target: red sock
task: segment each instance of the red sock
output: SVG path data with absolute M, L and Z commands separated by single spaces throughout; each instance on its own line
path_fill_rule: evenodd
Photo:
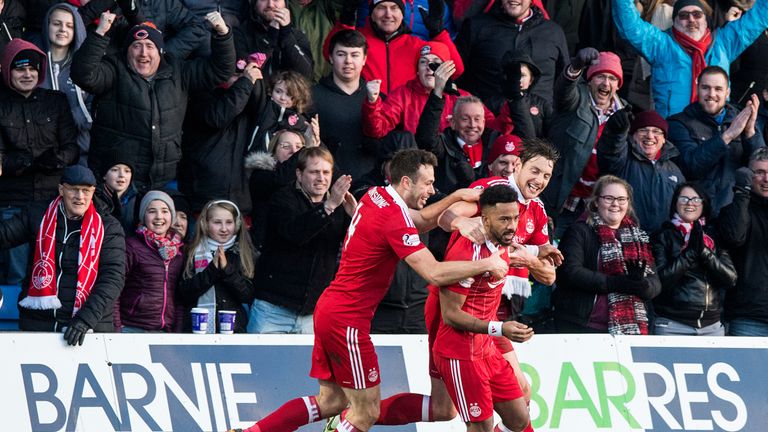
M 336 432 L 362 432 L 362 430 L 358 428 L 351 423 L 347 420 L 346 419 L 339 423 L 339 424 L 336 429 Z
M 320 411 L 315 396 L 308 396 L 289 401 L 272 413 L 258 422 L 250 428 L 243 431 L 245 432 L 292 432 L 304 425 L 317 421 L 321 419 Z
M 390 397 L 381 401 L 380 408 L 380 414 L 376 424 L 379 425 L 402 425 L 425 421 L 431 421 L 430 397 L 425 395 L 410 393 L 402 393 Z

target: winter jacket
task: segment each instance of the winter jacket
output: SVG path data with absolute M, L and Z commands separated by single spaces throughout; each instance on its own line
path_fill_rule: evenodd
M 366 81 L 381 80 L 381 92 L 386 95 L 416 77 L 417 63 L 421 48 L 425 45 L 425 41 L 411 34 L 404 22 L 398 31 L 386 38 L 369 18 L 367 25 L 357 29 L 364 35 L 368 44 L 367 59 L 362 72 L 362 76 Z M 445 44 L 456 67 L 456 71 L 453 76 L 458 78 L 464 71 L 464 64 L 462 58 L 447 31 L 443 31 L 431 40 Z M 326 39 L 323 50 L 325 58 L 329 59 L 329 46 L 330 40 L 336 32 L 346 29 L 354 30 L 356 28 L 338 22 Z
M 77 8 L 67 3 L 56 4 L 55 8 L 65 8 L 70 11 L 74 19 L 74 37 L 66 58 L 59 62 L 54 62 L 50 49 L 50 41 L 48 37 L 43 37 L 41 49 L 47 54 L 48 66 L 45 81 L 41 84 L 42 88 L 57 90 L 65 94 L 78 132 L 77 141 L 80 152 L 79 162 L 83 165 L 87 165 L 87 156 L 90 144 L 90 130 L 92 123 L 92 118 L 90 111 L 93 97 L 82 90 L 72 82 L 70 75 L 73 54 L 82 44 L 86 37 L 86 30 L 81 16 L 78 12 Z M 55 9 L 51 8 L 43 20 L 43 28 L 48 28 L 51 14 Z
M 403 16 L 403 24 L 408 27 L 413 35 L 418 37 L 423 40 L 429 40 L 429 32 L 425 26 L 421 15 L 418 10 L 420 6 L 427 11 L 429 10 L 429 0 L 404 0 L 405 10 Z M 357 21 L 358 27 L 364 26 L 370 13 L 369 9 L 370 3 L 367 1 L 359 1 L 360 5 L 357 14 L 358 16 Z M 444 9 L 444 14 L 443 23 L 444 29 L 448 31 L 451 37 L 455 37 L 456 27 L 453 22 L 450 9 L 447 5 Z
M 94 198 L 102 201 L 105 212 L 111 215 L 119 221 L 125 233 L 133 233 L 138 226 L 137 215 L 138 211 L 137 200 L 139 194 L 132 182 L 121 197 L 117 197 L 109 188 L 106 184 L 102 183 L 97 186 L 94 196 Z
M 557 268 L 557 287 L 553 293 L 552 297 L 556 318 L 582 326 L 586 326 L 592 313 L 598 295 L 604 295 L 609 293 L 608 276 L 598 270 L 598 258 L 600 246 L 600 242 L 595 230 L 584 221 L 578 221 L 571 224 L 559 244 L 559 248 L 564 257 L 563 264 Z M 644 291 L 636 293 L 640 298 L 647 301 L 657 296 L 661 289 L 661 284 L 657 274 L 646 276 L 649 285 Z
M 682 111 L 691 102 L 692 76 L 692 59 L 673 38 L 671 29 L 665 32 L 642 20 L 632 0 L 613 0 L 612 14 L 619 35 L 630 43 L 651 65 L 651 85 L 656 111 L 664 118 Z M 728 73 L 730 65 L 747 47 L 753 43 L 768 25 L 768 2 L 757 1 L 752 9 L 745 13 L 741 18 L 713 31 L 711 44 L 705 55 L 705 61 L 708 66 L 720 66 Z
M 300 315 L 312 314 L 319 296 L 332 280 L 336 270 L 336 260 L 350 219 L 342 206 L 337 207 L 329 216 L 326 212 L 323 203 L 313 203 L 295 183 L 282 188 L 271 197 L 267 219 L 265 241 L 257 272 L 254 278 L 254 284 L 256 288 L 256 298 L 290 309 Z
M 731 100 L 734 104 L 738 105 L 746 103 L 748 96 L 752 93 L 757 93 L 759 97 L 762 89 L 768 87 L 768 35 L 764 31 L 738 58 L 731 66 Z M 764 108 L 762 103 L 760 108 Z
M 254 85 L 249 78 L 242 76 L 227 89 L 219 88 L 199 92 L 190 99 L 190 105 L 185 122 L 182 146 L 183 152 L 181 167 L 179 171 L 179 189 L 188 197 L 194 211 L 198 211 L 209 201 L 215 199 L 229 199 L 237 204 L 242 213 L 251 213 L 251 202 L 244 162 L 248 143 L 259 113 L 259 107 L 263 105 L 267 97 L 263 81 L 258 79 Z
M 580 78 L 575 80 L 568 78 L 565 72 L 558 77 L 555 90 L 555 106 L 556 114 L 551 126 L 549 136 L 551 141 L 560 152 L 560 160 L 555 165 L 552 177 L 548 186 L 542 193 L 542 200 L 545 204 L 547 214 L 554 216 L 559 214 L 564 203 L 571 193 L 589 160 L 595 146 L 600 124 L 598 116 L 592 104 L 592 99 L 587 85 Z M 622 104 L 627 103 L 622 100 Z
M 0 16 L 0 54 L 4 51 L 6 45 L 13 39 L 22 37 L 23 30 L 26 17 L 26 12 L 21 0 L 5 0 Z
M 334 149 L 334 169 L 342 173 L 351 175 L 354 179 L 362 175 L 373 167 L 376 143 L 362 135 L 362 116 L 361 107 L 366 97 L 365 82 L 361 77 L 358 88 L 353 94 L 348 94 L 336 85 L 331 74 L 322 79 L 312 88 L 312 98 L 315 110 L 319 116 L 321 139 L 329 148 Z
M 501 133 L 506 134 L 512 133 L 522 138 L 529 138 L 536 137 L 543 138 L 548 135 L 554 115 L 554 111 L 551 103 L 539 96 L 530 92 L 525 92 L 524 96 L 519 100 L 507 100 L 502 106 L 499 115 L 496 119 L 496 127 Z
M 157 250 L 146 242 L 143 236 L 132 235 L 126 239 L 125 262 L 125 285 L 121 294 L 115 304 L 113 317 L 116 331 L 120 331 L 123 326 L 142 328 L 149 331 L 162 331 L 169 332 L 174 329 L 176 317 L 175 293 L 183 270 L 184 257 L 181 252 L 167 263 L 162 259 Z
M 439 126 L 446 98 L 440 98 L 430 93 L 419 122 L 415 136 L 419 148 L 433 153 L 437 157 L 438 165 L 435 169 L 435 186 L 440 192 L 448 194 L 460 188 L 468 187 L 471 183 L 480 178 L 485 167 L 485 163 L 490 147 L 498 132 L 486 128 L 482 136 L 483 150 L 482 165 L 476 169 L 470 165 L 470 161 L 458 142 L 456 133 L 450 127 L 439 133 Z
M 247 156 L 245 162 L 246 169 L 250 171 L 249 184 L 252 205 L 251 214 L 251 233 L 254 245 L 259 252 L 263 245 L 270 199 L 273 194 L 282 187 L 295 182 L 296 178 L 295 172 L 298 152 L 283 163 L 278 163 L 270 154 L 263 152 L 254 152 Z
M 142 0 L 136 3 L 147 21 L 154 23 L 157 28 L 163 32 L 165 52 L 173 54 L 180 59 L 185 59 L 196 49 L 202 45 L 202 41 L 208 37 L 205 24 L 201 18 L 195 16 L 184 6 L 180 0 Z
M 698 328 L 706 327 L 719 321 L 722 310 L 721 291 L 730 290 L 737 282 L 737 274 L 728 252 L 716 245 L 714 251 L 707 248 L 700 254 L 689 248 L 683 248 L 684 242 L 683 233 L 668 220 L 654 236 L 652 247 L 657 270 L 662 286 L 662 292 L 653 301 L 656 314 Z M 708 234 L 713 235 L 707 228 Z
M 724 305 L 725 319 L 745 318 L 768 323 L 768 264 L 768 205 L 768 199 L 753 193 L 738 191 L 734 194 L 733 202 L 722 210 L 718 225 L 724 248 L 729 248 L 738 276 L 738 280 L 735 287 L 727 292 Z
M 182 126 L 187 105 L 187 97 L 190 90 L 210 88 L 227 80 L 234 71 L 235 61 L 231 30 L 226 36 L 212 35 L 213 55 L 209 58 L 186 61 L 169 54 L 163 56 L 156 74 L 149 82 L 131 70 L 126 61 L 125 54 L 102 56 L 109 42 L 109 38 L 91 32 L 73 58 L 72 73 L 73 81 L 86 91 L 95 94 L 94 122 L 91 134 L 91 148 L 89 154 L 89 164 L 95 172 L 104 172 L 101 164 L 102 156 L 118 147 L 128 148 L 135 157 L 133 182 L 140 191 L 159 188 L 177 177 L 177 165 L 181 156 L 181 144 Z
M 291 18 L 299 30 L 306 35 L 314 62 L 313 71 L 311 78 L 313 82 L 319 82 L 321 78 L 331 73 L 331 67 L 329 62 L 323 61 L 323 45 L 326 37 L 333 27 L 337 17 L 337 11 L 340 10 L 342 1 L 336 0 L 314 0 L 303 6 L 300 0 L 290 0 L 286 2 L 291 12 Z
M 748 139 L 743 135 L 726 145 L 721 135 L 729 126 L 738 113 L 734 106 L 726 105 L 726 112 L 721 124 L 704 112 L 699 103 L 691 103 L 682 112 L 669 118 L 669 140 L 674 142 L 680 152 L 679 165 L 688 180 L 699 181 L 712 199 L 712 215 L 716 217 L 721 208 L 730 203 L 733 197 L 734 178 L 736 169 L 746 165 L 749 156 L 756 148 L 765 146 L 762 132 L 757 128 L 754 136 Z
M 218 268 L 211 262 L 202 272 L 196 273 L 190 278 L 183 276 L 177 290 L 177 298 L 183 306 L 182 331 L 191 333 L 191 319 L 190 314 L 191 308 L 196 307 L 198 300 L 211 286 L 215 286 L 216 312 L 224 310 L 236 310 L 235 333 L 245 333 L 248 320 L 248 314 L 242 304 L 250 304 L 254 298 L 254 287 L 251 279 L 245 277 L 242 271 L 240 253 L 237 244 L 225 252 L 227 266 L 223 269 Z
M 312 81 L 314 64 L 309 41 L 306 36 L 293 22 L 286 27 L 274 28 L 266 23 L 252 11 L 249 18 L 238 27 L 234 29 L 235 33 L 235 46 L 238 59 L 247 59 L 249 55 L 257 52 L 265 54 L 267 59 L 261 68 L 265 80 L 269 80 L 280 71 L 287 70 L 292 70 L 303 75 Z
M 501 85 L 504 80 L 502 58 L 508 52 L 520 51 L 528 55 L 541 70 L 542 74 L 532 92 L 551 103 L 553 99 L 553 88 L 555 80 L 569 63 L 568 50 L 562 28 L 554 22 L 545 19 L 538 8 L 532 6 L 533 15 L 520 26 L 516 24 L 514 19 L 505 14 L 498 5 L 494 5 L 490 12 L 465 20 L 456 39 L 456 45 L 467 67 L 466 73 L 459 82 L 460 86 L 469 92 L 480 97 L 494 113 L 498 113 L 504 100 Z
M 632 137 L 628 137 L 626 133 L 614 134 L 606 130 L 600 137 L 597 147 L 597 158 L 600 175 L 611 174 L 626 180 L 633 187 L 633 206 L 642 229 L 649 233 L 655 233 L 668 218 L 668 211 L 677 185 L 682 183 L 686 180 L 680 169 L 673 160 L 680 153 L 670 141 L 666 141 L 662 147 L 659 159 L 651 162 L 640 150 Z
M 104 235 L 98 263 L 98 273 L 89 296 L 75 316 L 81 319 L 96 332 L 113 332 L 113 305 L 123 287 L 125 267 L 125 244 L 123 231 L 118 222 L 98 205 L 98 201 L 94 200 L 97 210 L 101 216 L 104 227 Z M 66 218 L 60 207 L 57 216 L 55 253 L 58 288 L 58 297 L 62 304 L 61 308 L 54 310 L 36 310 L 19 307 L 19 326 L 22 331 L 61 331 L 62 327 L 67 326 L 72 318 L 76 291 L 80 237 L 79 232 L 82 219 L 72 220 Z M 35 239 L 43 217 L 50 202 L 39 201 L 32 204 L 20 215 L 8 220 L 0 220 L 0 248 L 8 248 L 28 243 L 30 247 L 29 265 L 19 298 L 27 297 L 34 260 Z
M 363 133 L 368 136 L 376 138 L 381 138 L 394 129 L 399 128 L 415 134 L 421 114 L 432 90 L 425 88 L 418 77 L 408 81 L 405 85 L 393 90 L 384 101 L 380 97 L 373 104 L 366 99 L 363 103 Z M 445 103 L 440 120 L 439 130 L 443 130 L 450 125 L 450 117 L 453 113 L 453 108 L 459 96 L 444 94 Z M 495 119 L 493 113 L 484 106 L 486 125 L 490 127 Z M 459 90 L 460 96 L 470 96 L 466 91 Z

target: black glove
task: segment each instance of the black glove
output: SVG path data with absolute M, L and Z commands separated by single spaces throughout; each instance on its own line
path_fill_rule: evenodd
M 645 277 L 639 280 L 633 278 L 627 275 L 616 275 L 607 277 L 607 288 L 608 292 L 616 292 L 625 294 L 642 296 L 644 291 L 646 291 L 651 285 Z
M 592 65 L 597 64 L 599 56 L 599 53 L 597 49 L 589 47 L 582 49 L 578 51 L 575 57 L 571 59 L 571 65 L 572 69 L 580 71 L 581 70 Z
M 64 338 L 70 346 L 78 345 L 82 346 L 86 334 L 91 328 L 81 319 L 77 317 L 73 317 L 65 333 L 64 334 Z
M 33 158 L 31 152 L 25 150 L 23 151 L 12 151 L 2 156 L 2 170 L 4 174 L 16 176 L 23 174 L 28 168 L 32 166 Z
M 626 262 L 627 276 L 632 279 L 638 281 L 644 279 L 647 273 L 647 263 L 643 260 L 630 260 Z
M 58 156 L 54 150 L 55 149 L 49 149 L 36 158 L 35 157 L 34 163 L 35 169 L 46 172 L 53 171 L 64 168 L 65 164 Z
M 742 167 L 737 169 L 735 173 L 735 188 L 748 192 L 751 191 L 752 185 L 752 179 L 754 175 L 754 171 L 748 167 Z
M 443 18 L 445 7 L 443 0 L 429 0 L 428 3 L 429 11 L 425 10 L 421 5 L 418 9 L 425 27 L 428 31 L 429 37 L 431 39 L 435 38 L 444 29 Z
M 691 250 L 696 254 L 699 255 L 702 253 L 705 247 L 704 238 L 704 234 L 703 229 L 701 225 L 698 221 L 695 221 L 691 231 L 689 237 L 687 248 Z
M 351 26 L 355 26 L 356 22 L 357 13 L 359 2 L 355 0 L 344 0 L 341 6 L 339 17 L 339 22 L 345 25 Z
M 518 100 L 523 97 L 520 82 L 522 73 L 521 70 L 521 64 L 518 62 L 511 62 L 505 66 L 504 70 L 505 78 L 502 84 L 502 91 L 505 98 L 509 100 Z
M 605 129 L 615 135 L 626 133 L 629 129 L 631 124 L 634 119 L 634 116 L 632 112 L 632 106 L 628 104 L 628 105 L 612 114 L 606 124 Z

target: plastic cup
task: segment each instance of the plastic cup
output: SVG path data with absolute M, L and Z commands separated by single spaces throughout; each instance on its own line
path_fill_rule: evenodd
M 234 332 L 236 315 L 236 311 L 230 310 L 221 310 L 218 312 L 219 328 L 219 332 L 222 334 L 233 334 Z
M 208 329 L 208 310 L 205 308 L 192 308 L 191 310 L 192 332 L 195 334 L 206 334 Z

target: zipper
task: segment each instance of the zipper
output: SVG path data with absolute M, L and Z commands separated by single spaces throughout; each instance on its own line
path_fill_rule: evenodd
M 168 262 L 164 262 L 165 271 L 163 287 L 163 304 L 161 316 L 161 328 L 165 328 L 165 315 L 167 303 L 167 288 L 168 282 L 169 264 Z
M 389 72 L 391 71 L 390 64 L 389 40 L 387 40 L 386 42 L 385 40 L 386 54 L 386 72 L 387 76 L 386 89 L 386 93 L 388 96 L 389 92 L 389 87 L 391 83 L 390 78 L 391 73 Z

